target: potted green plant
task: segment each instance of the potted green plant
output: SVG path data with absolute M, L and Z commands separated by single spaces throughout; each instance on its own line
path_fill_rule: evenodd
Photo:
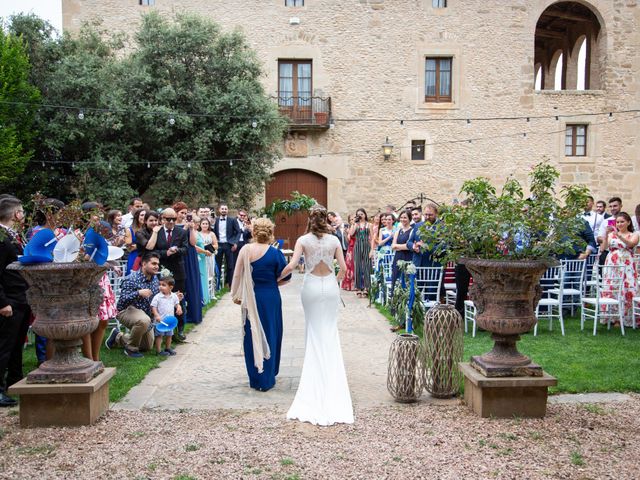
M 555 255 L 570 252 L 581 242 L 579 235 L 585 225 L 581 217 L 589 190 L 583 185 L 564 185 L 556 195 L 556 184 L 559 178 L 559 171 L 544 160 L 530 171 L 529 197 L 525 197 L 522 185 L 514 178 L 507 179 L 499 194 L 487 178 L 477 178 L 464 182 L 460 192 L 465 198 L 462 204 L 444 205 L 441 209 L 437 228 L 421 228 L 420 235 L 426 247 L 431 250 L 444 262 L 452 261 L 464 264 L 473 276 L 474 282 L 470 294 L 477 308 L 477 325 L 491 332 L 494 343 L 493 351 L 471 358 L 471 365 L 487 377 L 512 376 L 542 376 L 542 369 L 517 350 L 516 345 L 520 334 L 528 332 L 537 323 L 534 312 L 541 295 L 539 283 L 540 277 L 549 266 L 557 263 Z

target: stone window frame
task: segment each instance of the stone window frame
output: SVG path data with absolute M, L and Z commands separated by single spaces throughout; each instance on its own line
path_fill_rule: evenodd
M 597 158 L 601 157 L 602 153 L 601 130 L 601 126 L 594 122 L 594 118 L 590 116 L 575 116 L 560 122 L 561 124 L 561 129 L 557 135 L 557 151 L 560 164 L 594 164 Z M 586 150 L 584 156 L 569 156 L 565 155 L 565 142 L 566 128 L 570 125 L 583 125 L 587 126 Z M 606 128 L 607 124 L 602 126 Z
M 434 147 L 432 144 L 432 137 L 428 131 L 421 129 L 409 129 L 404 137 L 400 146 L 400 157 L 401 161 L 408 163 L 413 166 L 428 165 L 432 165 L 434 154 Z M 414 160 L 412 157 L 412 145 L 413 141 L 424 141 L 424 160 Z
M 460 102 L 461 94 L 461 86 L 463 75 L 462 49 L 457 46 L 446 46 L 438 47 L 428 46 L 418 52 L 417 69 L 417 84 L 416 113 L 424 113 L 435 110 L 439 111 L 444 110 L 457 110 L 461 108 Z M 451 75 L 451 102 L 429 102 L 425 101 L 425 87 L 426 79 L 425 68 L 427 58 L 448 57 L 452 58 Z

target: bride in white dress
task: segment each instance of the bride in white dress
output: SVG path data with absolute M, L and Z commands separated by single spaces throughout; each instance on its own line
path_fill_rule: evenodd
M 345 371 L 338 330 L 338 309 L 340 300 L 338 283 L 344 275 L 346 267 L 340 242 L 330 231 L 327 219 L 327 211 L 324 207 L 317 205 L 310 210 L 307 233 L 297 240 L 292 259 L 282 273 L 283 277 L 289 274 L 297 265 L 302 253 L 305 260 L 305 273 L 301 294 L 306 326 L 304 363 L 296 396 L 287 414 L 287 419 L 295 419 L 325 426 L 337 423 L 354 423 L 354 417 L 352 404 Z M 337 278 L 334 272 L 334 258 L 338 261 L 340 269 Z

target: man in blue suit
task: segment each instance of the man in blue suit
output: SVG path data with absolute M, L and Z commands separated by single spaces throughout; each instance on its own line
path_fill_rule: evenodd
M 413 252 L 412 262 L 418 267 L 438 267 L 442 265 L 432 258 L 433 250 L 426 250 L 419 236 L 419 230 L 423 225 L 427 225 L 427 228 L 437 228 L 437 218 L 438 210 L 436 204 L 428 204 L 423 211 L 424 221 L 420 222 L 414 224 L 407 243 L 407 248 Z

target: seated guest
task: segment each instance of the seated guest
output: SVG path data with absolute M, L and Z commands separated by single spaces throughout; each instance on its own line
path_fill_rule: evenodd
M 106 347 L 110 349 L 117 345 L 124 348 L 125 355 L 132 358 L 139 358 L 143 356 L 141 351 L 150 351 L 154 345 L 154 335 L 153 330 L 151 301 L 159 292 L 159 281 L 156 275 L 160 266 L 159 254 L 152 252 L 146 252 L 142 258 L 140 271 L 134 272 L 122 281 L 120 296 L 117 305 L 118 312 L 117 318 L 120 323 L 130 330 L 130 334 L 123 334 L 116 327 L 112 330 L 105 343 Z

